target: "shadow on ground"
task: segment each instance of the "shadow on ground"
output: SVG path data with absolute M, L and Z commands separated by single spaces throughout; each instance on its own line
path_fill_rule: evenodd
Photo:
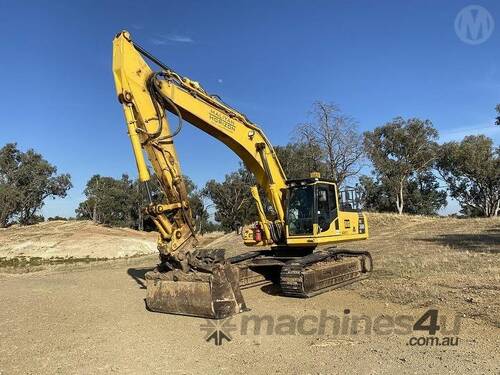
M 265 284 L 267 285 L 263 285 L 260 289 L 265 293 L 269 295 L 276 296 L 281 296 L 283 295 L 281 289 L 279 285 L 273 284 Z
M 444 234 L 429 238 L 421 238 L 422 241 L 432 242 L 447 246 L 462 251 L 468 251 L 490 253 L 500 253 L 500 227 L 496 227 L 479 234 Z
M 145 278 L 145 274 L 148 272 L 153 270 L 155 268 L 147 267 L 142 267 L 140 268 L 130 268 L 127 270 L 127 274 L 134 279 L 141 289 L 146 289 Z

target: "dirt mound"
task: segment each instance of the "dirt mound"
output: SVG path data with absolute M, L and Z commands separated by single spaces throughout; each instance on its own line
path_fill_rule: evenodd
M 370 212 L 366 213 L 367 217 L 370 227 L 376 230 L 377 229 L 385 227 L 397 227 L 405 223 L 418 224 L 440 220 L 448 220 L 448 218 L 433 217 L 429 216 L 413 215 L 407 215 L 405 214 L 401 215 L 394 213 L 379 213 Z
M 156 253 L 156 232 L 141 232 L 125 228 L 111 228 L 95 224 L 90 221 L 52 221 L 30 226 L 14 226 L 0 230 L 0 258 L 29 257 L 38 257 L 46 259 L 53 258 L 115 258 Z

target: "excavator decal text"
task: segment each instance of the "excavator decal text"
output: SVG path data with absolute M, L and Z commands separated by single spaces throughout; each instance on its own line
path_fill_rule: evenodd
M 235 125 L 233 120 L 229 117 L 215 110 L 211 109 L 210 109 L 209 113 L 209 117 L 212 122 L 232 132 L 236 131 L 235 130 Z

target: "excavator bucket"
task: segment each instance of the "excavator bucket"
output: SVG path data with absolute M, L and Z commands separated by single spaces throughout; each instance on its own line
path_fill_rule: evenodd
M 247 310 L 239 285 L 238 269 L 225 262 L 214 265 L 211 272 L 204 272 L 194 271 L 184 272 L 180 270 L 174 270 L 166 272 L 151 271 L 145 275 L 147 288 L 146 302 L 148 309 L 158 312 L 194 316 L 215 319 L 222 319 Z

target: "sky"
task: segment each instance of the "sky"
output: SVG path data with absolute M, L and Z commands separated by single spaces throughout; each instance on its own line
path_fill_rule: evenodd
M 0 74 L 0 145 L 15 141 L 22 150 L 34 148 L 62 172 L 71 174 L 74 186 L 65 199 L 48 200 L 42 212 L 46 216 L 73 216 L 88 179 L 95 174 L 118 177 L 122 174 L 137 175 L 121 107 L 117 101 L 112 74 L 112 39 L 119 30 L 128 30 L 135 41 L 178 72 L 200 82 L 209 92 L 216 93 L 263 128 L 273 144 L 287 144 L 296 125 L 309 120 L 308 112 L 315 100 L 333 102 L 358 121 L 360 131 L 370 130 L 398 116 L 430 119 L 439 131 L 441 141 L 459 140 L 470 134 L 486 134 L 500 144 L 500 127 L 493 126 L 495 114 L 494 108 L 500 101 L 500 1 L 473 1 L 488 11 L 496 25 L 488 39 L 480 44 L 465 43 L 454 28 L 458 13 L 471 3 L 467 1 L 236 1 L 46 1 L 0 0 L 1 69 Z M 209 179 L 223 180 L 225 174 L 238 168 L 239 160 L 226 146 L 187 124 L 175 139 L 183 171 L 201 187 Z M 457 209 L 456 203 L 451 202 L 446 213 Z

